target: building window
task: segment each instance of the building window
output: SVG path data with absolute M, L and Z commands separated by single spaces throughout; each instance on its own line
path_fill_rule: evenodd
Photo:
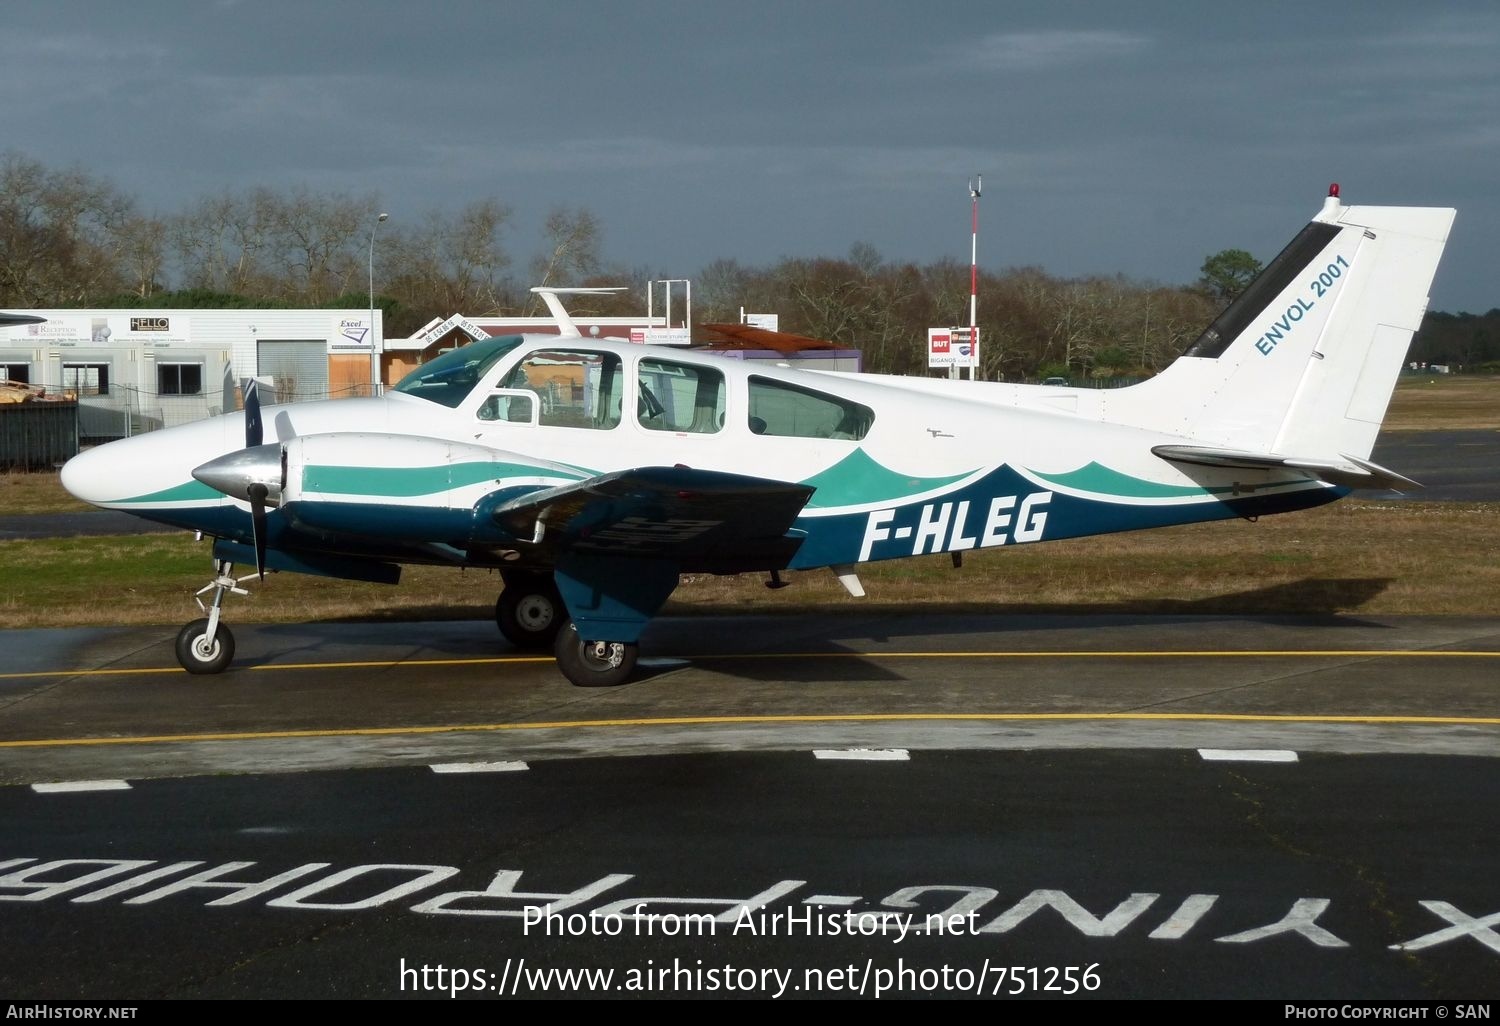
M 80 396 L 104 396 L 109 394 L 110 383 L 109 379 L 110 364 L 106 363 L 89 364 L 76 363 L 63 365 L 63 388 Z
M 0 363 L 0 381 L 9 381 L 25 384 L 30 384 L 30 366 L 26 363 Z
M 198 363 L 157 363 L 158 391 L 160 395 L 198 395 L 202 393 L 202 380 L 203 372 L 202 365 Z

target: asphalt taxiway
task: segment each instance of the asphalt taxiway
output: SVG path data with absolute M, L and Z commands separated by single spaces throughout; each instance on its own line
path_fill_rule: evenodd
M 587 689 L 567 684 L 549 656 L 512 650 L 489 622 L 236 625 L 237 662 L 221 676 L 192 676 L 176 667 L 169 628 L 8 631 L 0 679 L 0 779 L 2 783 L 407 765 L 446 761 L 872 746 L 911 748 L 1224 747 L 1475 755 L 1500 754 L 1500 618 L 935 615 L 885 612 L 787 616 L 662 618 L 646 634 L 638 680 L 617 688 Z

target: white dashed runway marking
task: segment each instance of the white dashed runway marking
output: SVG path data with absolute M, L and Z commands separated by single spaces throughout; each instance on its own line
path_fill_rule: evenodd
M 102 780 L 85 780 L 44 783 L 35 783 L 30 786 L 36 793 L 65 793 L 122 790 L 129 790 L 132 786 L 124 780 L 100 779 Z

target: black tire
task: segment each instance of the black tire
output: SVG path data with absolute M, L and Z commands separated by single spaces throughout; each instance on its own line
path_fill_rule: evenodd
M 209 619 L 200 618 L 185 625 L 177 636 L 175 648 L 177 658 L 181 666 L 191 674 L 216 674 L 227 668 L 233 659 L 235 647 L 233 635 L 227 626 L 220 621 L 213 636 L 208 635 Z
M 626 642 L 585 643 L 580 637 L 575 625 L 570 620 L 559 632 L 554 650 L 559 668 L 572 684 L 581 687 L 611 687 L 625 683 L 634 671 L 638 654 L 638 644 Z M 602 657 L 595 650 L 598 644 L 603 644 L 606 654 Z
M 510 584 L 499 595 L 495 609 L 495 618 L 501 632 L 516 648 L 545 650 L 552 647 L 567 618 L 567 612 L 560 595 L 549 579 L 531 579 Z

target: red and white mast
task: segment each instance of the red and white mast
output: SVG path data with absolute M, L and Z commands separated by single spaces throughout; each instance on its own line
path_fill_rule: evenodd
M 979 337 L 977 331 L 977 243 L 979 199 L 981 194 L 982 176 L 977 174 L 969 183 L 972 210 L 971 245 L 971 294 L 970 317 L 970 344 L 972 348 L 973 360 L 969 370 L 969 380 L 975 380 L 979 361 Z

